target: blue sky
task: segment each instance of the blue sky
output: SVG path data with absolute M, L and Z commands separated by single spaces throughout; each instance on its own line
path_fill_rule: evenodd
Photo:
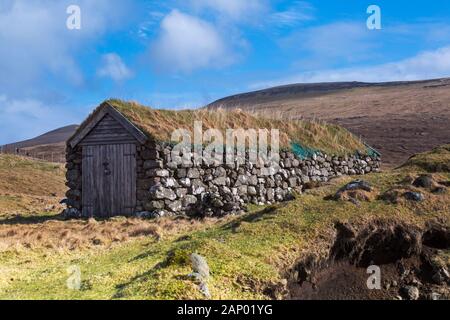
M 158 108 L 184 108 L 201 106 L 226 95 L 289 83 L 355 80 L 372 81 L 410 80 L 450 76 L 450 1 L 360 0 L 313 1 L 279 0 L 185 0 L 154 1 L 150 0 L 68 0 L 57 1 L 47 0 L 0 0 L 0 144 L 28 138 L 63 125 L 78 123 L 100 102 L 111 97 L 133 100 Z M 382 30 L 370 30 L 366 27 L 367 7 L 374 4 L 381 8 Z M 81 10 L 81 30 L 69 30 L 66 26 L 67 15 L 66 10 L 69 5 L 78 5 Z

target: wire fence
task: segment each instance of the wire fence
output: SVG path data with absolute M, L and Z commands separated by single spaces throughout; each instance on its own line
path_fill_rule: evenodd
M 65 163 L 66 159 L 65 158 L 65 154 L 64 152 L 38 151 L 33 151 L 16 148 L 16 149 L 7 148 L 1 145 L 0 150 L 0 154 L 7 154 L 20 156 L 38 160 L 56 163 Z

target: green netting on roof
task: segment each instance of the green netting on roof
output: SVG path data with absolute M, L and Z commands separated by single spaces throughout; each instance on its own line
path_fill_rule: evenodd
M 373 157 L 381 157 L 381 153 L 370 146 L 368 144 L 364 143 L 364 144 L 366 147 L 366 151 L 368 156 Z
M 310 158 L 320 150 L 302 146 L 300 143 L 296 142 L 291 142 L 291 151 L 299 157 L 299 158 L 304 159 Z

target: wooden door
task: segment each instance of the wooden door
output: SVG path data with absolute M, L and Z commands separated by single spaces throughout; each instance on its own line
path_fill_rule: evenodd
M 109 217 L 119 215 L 130 215 L 134 212 L 136 204 L 136 146 L 133 144 L 114 144 L 112 145 L 89 145 L 83 146 L 82 176 L 83 180 L 82 191 L 82 203 L 84 216 Z

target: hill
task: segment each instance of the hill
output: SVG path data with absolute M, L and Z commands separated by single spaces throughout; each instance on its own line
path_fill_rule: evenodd
M 63 162 L 65 151 L 65 143 L 70 136 L 72 136 L 78 127 L 78 125 L 71 125 L 62 127 L 43 134 L 37 137 L 30 139 L 1 146 L 2 151 L 8 153 L 16 153 L 18 149 L 20 155 L 28 155 L 37 158 L 43 159 L 54 162 Z
M 450 120 L 450 79 L 433 80 L 406 82 L 372 83 L 349 82 L 345 83 L 299 84 L 283 86 L 231 96 L 211 103 L 207 108 L 238 108 L 249 111 L 261 113 L 271 117 L 289 119 L 320 119 L 343 126 L 380 151 L 384 157 L 384 162 L 391 166 L 398 166 L 414 154 L 426 151 L 430 148 L 450 142 L 450 128 L 448 124 Z

